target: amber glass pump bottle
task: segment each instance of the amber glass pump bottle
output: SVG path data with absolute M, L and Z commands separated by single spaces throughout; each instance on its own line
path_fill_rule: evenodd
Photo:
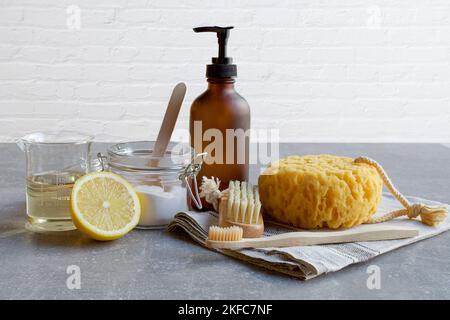
M 234 85 L 237 74 L 237 67 L 232 62 L 232 58 L 226 56 L 228 33 L 234 27 L 219 27 L 215 26 L 194 28 L 194 32 L 213 32 L 217 34 L 219 48 L 218 57 L 212 58 L 212 64 L 207 65 L 206 74 L 208 85 L 208 89 L 193 101 L 190 111 L 190 132 L 191 146 L 198 152 L 208 152 L 201 170 L 197 177 L 197 181 L 200 185 L 203 176 L 210 177 L 217 177 L 221 182 L 220 189 L 226 189 L 230 180 L 248 181 L 249 161 L 250 108 L 245 99 L 235 91 Z M 204 203 L 207 210 L 211 208 Z

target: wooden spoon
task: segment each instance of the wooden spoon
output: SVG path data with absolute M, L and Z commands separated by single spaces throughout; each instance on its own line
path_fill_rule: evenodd
M 164 156 L 176 123 L 186 92 L 186 85 L 183 83 L 178 83 L 174 88 L 171 95 L 157 138 L 153 148 L 152 155 L 152 159 L 148 162 L 149 166 L 154 167 L 158 165 L 160 158 Z

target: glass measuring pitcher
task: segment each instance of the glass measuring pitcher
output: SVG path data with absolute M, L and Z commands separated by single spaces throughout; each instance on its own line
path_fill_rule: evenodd
M 91 161 L 91 147 L 92 137 L 78 132 L 64 131 L 60 132 L 42 132 L 29 134 L 18 140 L 17 144 L 25 152 L 26 160 L 26 197 L 27 229 L 34 231 L 62 231 L 76 229 L 71 220 L 70 207 L 70 196 L 74 182 L 79 177 L 90 171 Z

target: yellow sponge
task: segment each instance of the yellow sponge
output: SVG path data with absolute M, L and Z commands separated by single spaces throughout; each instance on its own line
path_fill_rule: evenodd
M 327 155 L 309 155 L 307 156 L 291 156 L 273 163 L 260 175 L 258 183 L 259 187 L 260 200 L 266 213 L 279 222 L 306 229 L 312 229 L 326 227 L 334 229 L 351 227 L 367 221 L 376 211 L 381 199 L 382 187 L 382 181 L 377 172 L 372 166 L 362 163 L 355 163 L 352 158 Z

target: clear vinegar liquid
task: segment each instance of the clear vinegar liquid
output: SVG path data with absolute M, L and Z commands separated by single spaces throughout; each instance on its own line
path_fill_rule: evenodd
M 51 171 L 28 177 L 26 183 L 26 195 L 28 222 L 28 227 L 34 230 L 51 231 L 58 231 L 71 230 L 75 229 L 71 219 L 70 210 L 70 196 L 75 180 L 80 177 L 82 173 L 68 171 L 64 172 L 55 172 Z

